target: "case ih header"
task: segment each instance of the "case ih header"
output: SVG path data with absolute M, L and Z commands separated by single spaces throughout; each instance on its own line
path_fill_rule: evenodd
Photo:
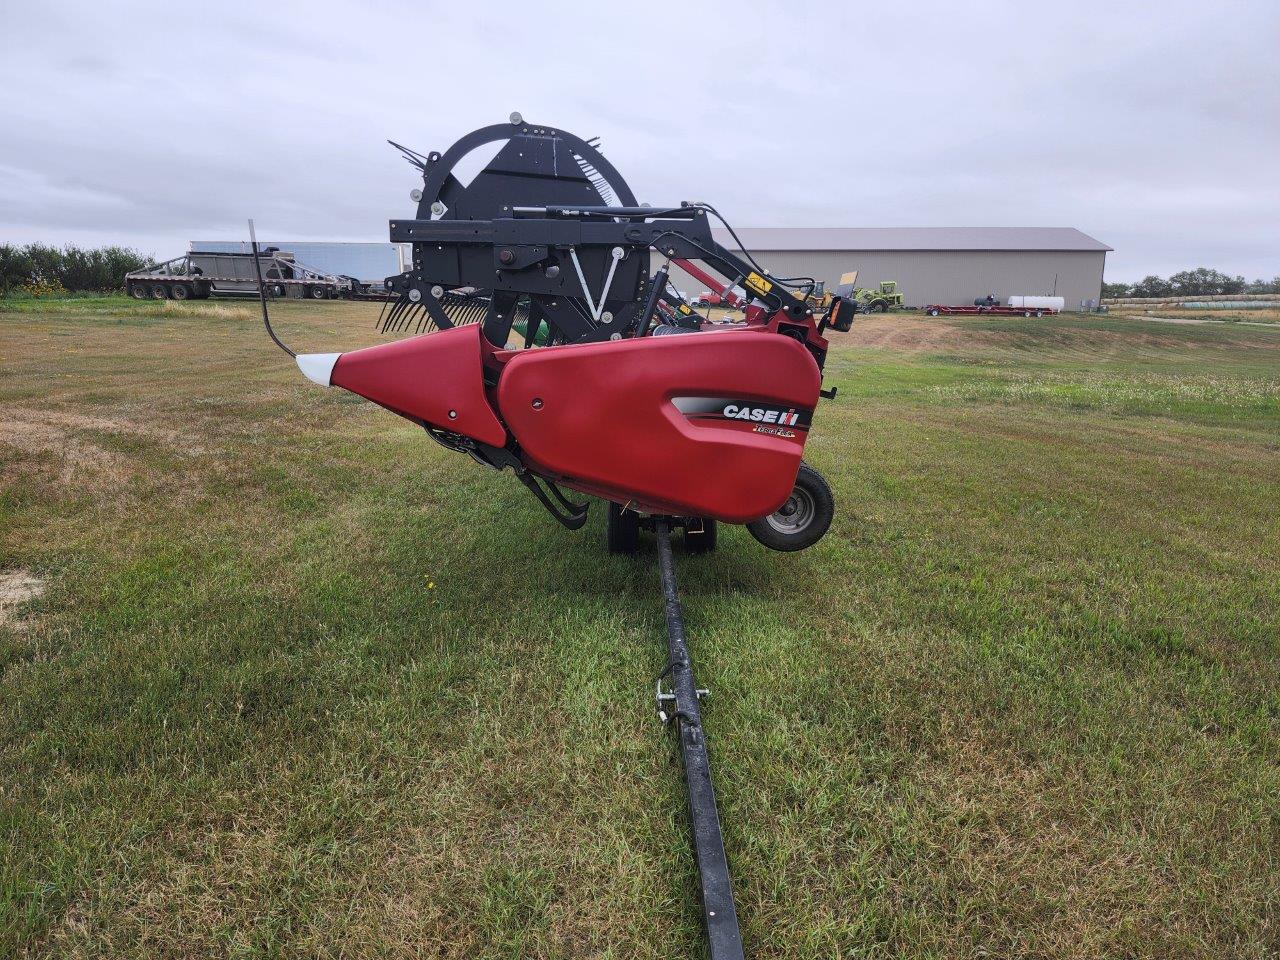
M 856 306 L 837 297 L 820 319 L 807 301 L 813 279 L 773 277 L 745 251 L 740 255 L 714 241 L 709 220 L 724 220 L 709 203 L 643 207 L 596 143 L 512 115 L 510 122 L 476 130 L 442 153 L 420 154 L 393 143 L 422 174 L 415 217 L 390 221 L 390 240 L 413 245 L 413 268 L 385 282 L 391 298 L 379 323 L 384 332 L 411 330 L 420 335 L 346 353 L 295 354 L 271 332 L 265 296 L 261 299 L 267 330 L 312 381 L 356 393 L 421 426 L 438 443 L 497 470 L 509 468 L 558 522 L 573 530 L 584 526 L 589 505 L 571 500 L 567 490 L 608 501 L 607 543 L 613 552 L 635 553 L 642 528 L 656 533 L 668 625 L 670 657 L 658 681 L 658 714 L 680 734 L 711 957 L 719 960 L 743 956 L 700 713 L 677 592 L 669 533 L 680 527 L 690 553 L 715 548 L 717 522 L 744 524 L 761 544 L 784 552 L 806 548 L 825 534 L 833 515 L 833 497 L 824 479 L 801 459 L 819 397 L 835 395 L 821 390 L 828 324 L 847 329 Z M 651 250 L 722 290 L 744 289 L 750 298 L 742 322 L 716 323 L 699 319 L 667 284 L 668 265 L 650 272 Z M 503 145 L 467 187 L 452 172 L 467 154 L 493 141 Z

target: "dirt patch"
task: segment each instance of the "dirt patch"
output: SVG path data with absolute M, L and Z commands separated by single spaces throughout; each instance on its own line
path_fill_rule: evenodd
M 57 475 L 60 483 L 71 484 L 86 478 L 109 484 L 124 482 L 131 471 L 128 457 L 109 449 L 82 433 L 110 434 L 137 437 L 175 447 L 188 454 L 199 454 L 202 448 L 191 443 L 188 435 L 156 425 L 60 410 L 37 410 L 15 406 L 6 411 L 5 419 L 0 422 L 0 445 L 8 445 L 30 454 L 52 455 L 62 463 Z
M 53 430 L 62 427 L 74 430 L 93 430 L 110 433 L 128 434 L 175 444 L 184 444 L 187 438 L 181 433 L 158 425 L 59 410 L 34 410 L 27 408 L 10 408 L 8 415 L 28 423 L 44 425 Z
M 76 438 L 52 424 L 15 419 L 0 423 L 0 445 L 8 445 L 29 454 L 51 454 L 62 462 L 57 478 L 60 483 L 71 484 L 88 476 L 109 483 L 122 482 L 128 473 L 125 457 L 91 443 Z
M 899 353 L 938 353 L 994 357 L 1000 354 L 1022 355 L 1027 349 L 1042 353 L 1053 348 L 1058 358 L 1077 359 L 1082 355 L 1140 351 L 1151 349 L 1189 349 L 1198 345 L 1175 333 L 1177 326 L 1168 326 L 1168 333 L 1154 328 L 1110 329 L 1076 325 L 1051 318 L 1033 319 L 998 317 L 965 318 L 949 317 L 930 318 L 918 315 L 890 314 L 859 315 L 851 331 L 845 334 L 830 331 L 825 335 L 838 345 L 890 350 Z M 1200 327 L 1240 328 L 1241 324 L 1201 324 Z M 1271 345 L 1265 336 L 1257 338 L 1260 344 Z
M 1188 325 L 1208 325 L 1229 323 L 1242 326 L 1266 328 L 1280 331 L 1280 323 L 1272 321 L 1257 321 L 1232 317 L 1178 316 L 1130 315 L 1125 319 L 1147 322 Z
M 14 571 L 0 572 L 0 626 L 7 626 L 18 622 L 18 611 L 21 606 L 41 595 L 45 589 L 46 583 L 23 569 Z

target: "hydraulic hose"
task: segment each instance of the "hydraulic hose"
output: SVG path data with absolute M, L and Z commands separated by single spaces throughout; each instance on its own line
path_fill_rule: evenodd
M 274 343 L 292 358 L 296 359 L 297 353 L 282 342 L 273 329 L 270 321 L 265 290 L 259 260 L 259 252 L 253 220 L 248 221 L 251 240 L 251 246 L 260 299 L 263 321 L 266 331 Z

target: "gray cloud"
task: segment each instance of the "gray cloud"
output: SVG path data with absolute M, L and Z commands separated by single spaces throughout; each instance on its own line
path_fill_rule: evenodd
M 1202 264 L 1253 277 L 1280 275 L 1280 10 L 1272 0 L 1230 4 L 982 3 L 963 5 L 922 0 L 913 4 L 688 4 L 683 6 L 321 3 L 190 7 L 85 3 L 10 5 L 0 16 L 0 239 L 126 243 L 160 255 L 176 254 L 193 236 L 241 238 L 248 215 L 272 236 L 383 240 L 388 220 L 407 211 L 415 174 L 384 141 L 388 136 L 422 150 L 441 149 L 474 127 L 500 120 L 513 110 L 586 136 L 597 135 L 638 194 L 652 202 L 709 199 L 738 225 L 1071 225 L 1116 246 L 1107 275 L 1120 280 Z

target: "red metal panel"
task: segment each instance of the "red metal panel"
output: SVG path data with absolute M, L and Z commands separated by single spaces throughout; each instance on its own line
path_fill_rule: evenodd
M 341 354 L 332 371 L 331 382 L 406 417 L 424 421 L 494 446 L 505 445 L 507 434 L 490 405 L 484 390 L 479 323 L 440 331 Z
M 811 411 L 817 403 L 821 373 L 808 351 L 792 338 L 758 330 L 734 330 L 554 347 L 522 352 L 507 363 L 498 387 L 498 407 L 528 462 L 541 472 L 614 501 L 741 524 L 771 513 L 785 501 L 794 484 L 807 431 L 721 417 L 689 416 L 677 409 L 672 398 L 722 398 Z

